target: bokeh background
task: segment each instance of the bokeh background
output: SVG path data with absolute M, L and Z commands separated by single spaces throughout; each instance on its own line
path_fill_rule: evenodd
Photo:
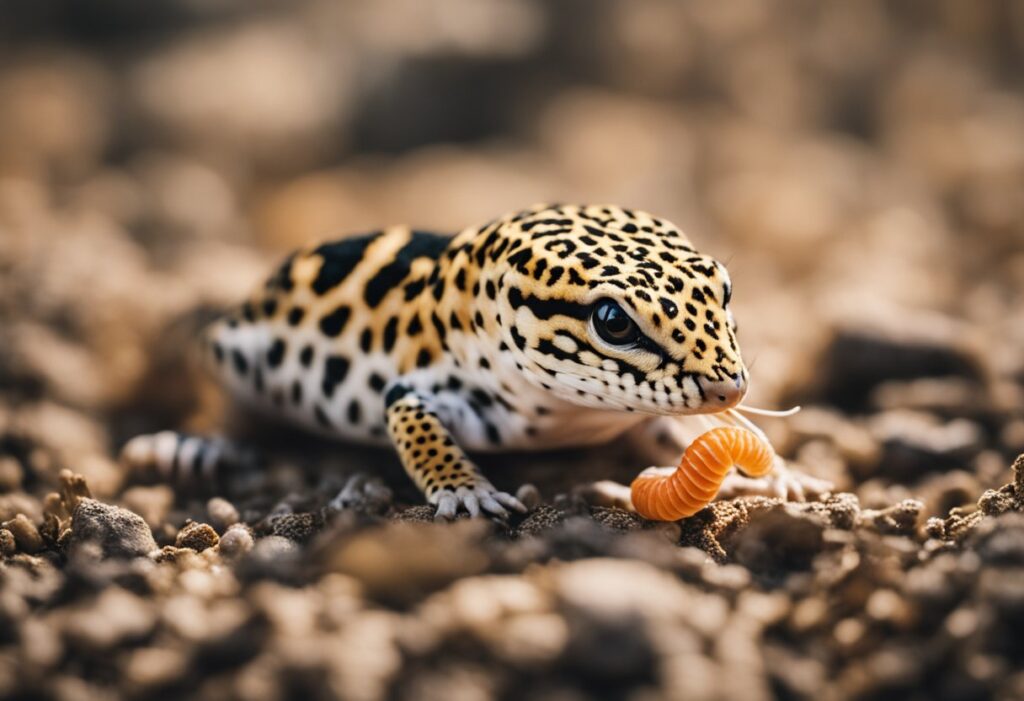
M 802 402 L 809 408 L 792 420 L 765 422 L 782 451 L 808 471 L 855 493 L 865 509 L 921 497 L 918 526 L 959 506 L 969 515 L 982 491 L 1009 481 L 1011 460 L 1024 449 L 1024 4 L 1010 0 L 815 1 L 811 0 L 442 0 L 91 0 L 0 1 L 0 522 L 22 513 L 42 523 L 42 497 L 65 466 L 87 477 L 94 493 L 143 511 L 163 546 L 186 518 L 205 517 L 156 489 L 124 492 L 116 451 L 134 432 L 171 427 L 214 428 L 217 405 L 183 362 L 198 317 L 238 299 L 286 252 L 307 242 L 402 223 L 449 233 L 539 201 L 606 202 L 650 210 L 679 224 L 699 248 L 729 263 L 744 355 L 753 369 L 751 403 L 774 408 Z M 762 659 L 742 645 L 758 643 L 767 614 L 738 605 L 728 577 L 761 576 L 756 557 L 742 562 L 754 575 L 712 573 L 650 556 L 656 566 L 684 572 L 738 617 L 740 654 L 691 650 L 689 635 L 711 639 L 724 619 L 674 629 L 676 645 L 627 636 L 624 672 L 609 682 L 584 661 L 587 640 L 620 639 L 632 629 L 569 615 L 568 633 L 549 611 L 518 629 L 537 656 L 497 646 L 489 653 L 520 671 L 491 678 L 487 665 L 453 663 L 454 677 L 430 676 L 431 645 L 416 638 L 412 681 L 378 665 L 369 688 L 354 683 L 359 661 L 343 655 L 327 664 L 329 693 L 369 699 L 381 689 L 409 697 L 491 698 L 531 679 L 554 698 L 573 698 L 567 680 L 585 678 L 593 692 L 621 693 L 688 687 L 693 696 L 814 698 L 826 678 L 845 680 L 838 699 L 926 688 L 950 698 L 1013 698 L 1024 686 L 1018 667 L 1024 656 L 993 622 L 1020 607 L 961 614 L 949 635 L 1006 642 L 922 662 L 898 651 L 872 662 L 872 648 L 910 630 L 931 636 L 960 603 L 1004 589 L 960 590 L 937 614 L 895 583 L 912 558 L 904 551 L 866 624 L 858 618 L 869 594 L 834 593 L 831 583 L 792 584 L 772 569 L 780 625 L 774 656 Z M 91 660 L 74 642 L 91 620 L 71 631 L 22 622 L 8 605 L 0 621 L 29 632 L 0 639 L 22 651 L 0 664 L 0 694 L 10 690 L 15 668 L 39 670 L 34 694 L 61 695 L 42 681 L 60 660 Z M 164 687 L 190 644 L 180 631 L 177 643 L 142 658 L 110 656 L 100 681 L 66 682 L 83 694 L 100 693 L 111 678 L 128 679 L 139 695 Z M 561 532 L 559 557 L 625 553 L 594 535 Z M 653 574 L 596 568 L 571 576 L 668 586 Z M 382 613 L 351 635 L 381 644 L 397 624 Z M 426 588 L 484 570 L 519 571 L 488 551 L 490 565 L 457 567 Z M 243 698 L 272 698 L 258 679 L 245 686 L 188 687 Z M 972 563 L 958 560 L 920 578 L 964 578 Z M 564 594 L 576 616 L 607 594 Z M 557 469 L 558 487 L 539 485 L 548 499 L 579 474 Z M 557 638 L 557 673 L 536 665 Z M 427 541 L 390 543 L 397 552 L 434 547 Z M 260 593 L 229 605 L 260 612 Z M 269 603 L 259 628 L 279 630 Z M 371 591 L 380 572 L 356 574 Z M 731 678 L 728 669 L 752 664 L 750 675 Z M 691 591 L 684 607 L 710 605 Z M 883 576 L 872 569 L 863 580 L 872 589 Z M 302 479 L 272 484 L 283 495 Z M 156 615 L 138 599 L 139 617 Z M 537 591 L 562 591 L 545 579 Z M 55 653 L 43 643 L 68 639 Z M 273 504 L 255 503 L 260 518 Z M 840 638 L 831 627 L 849 621 Z

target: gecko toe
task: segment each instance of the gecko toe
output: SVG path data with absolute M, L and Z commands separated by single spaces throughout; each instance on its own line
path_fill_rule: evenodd
M 528 510 L 526 506 L 518 499 L 510 494 L 503 492 L 495 492 L 490 496 L 500 504 L 506 507 L 521 513 L 526 513 Z
M 437 509 L 435 515 L 435 521 L 449 521 L 455 518 L 459 504 L 459 499 L 454 494 L 448 493 L 444 493 L 439 499 L 437 503 Z

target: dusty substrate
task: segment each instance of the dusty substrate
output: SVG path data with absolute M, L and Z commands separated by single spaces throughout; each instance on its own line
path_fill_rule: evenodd
M 884 509 L 863 509 L 855 495 L 843 492 L 806 505 L 756 497 L 715 504 L 683 524 L 652 524 L 620 510 L 591 507 L 565 496 L 505 525 L 466 519 L 450 525 L 433 525 L 428 507 L 395 505 L 383 489 L 364 489 L 340 511 L 323 488 L 301 496 L 316 508 L 295 512 L 285 501 L 262 513 L 215 497 L 197 514 L 204 522 L 172 523 L 182 513 L 159 507 L 166 487 L 136 487 L 122 499 L 150 509 L 151 524 L 125 509 L 92 499 L 85 481 L 64 471 L 59 490 L 38 503 L 20 491 L 2 495 L 5 510 L 18 501 L 44 513 L 42 527 L 21 515 L 0 529 L 0 694 L 53 698 L 103 698 L 113 690 L 135 699 L 175 693 L 193 698 L 497 698 L 530 689 L 531 698 L 575 699 L 588 692 L 632 698 L 879 698 L 1020 698 L 1024 691 L 1024 649 L 1019 632 L 1024 616 L 1024 455 L 1015 464 L 1016 482 L 985 492 L 976 507 L 922 522 L 923 502 L 908 499 Z

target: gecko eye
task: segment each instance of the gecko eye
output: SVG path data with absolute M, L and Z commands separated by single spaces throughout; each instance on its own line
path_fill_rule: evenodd
M 592 317 L 594 327 L 603 340 L 613 345 L 621 346 L 635 343 L 639 337 L 639 330 L 633 321 L 616 302 L 606 299 L 596 303 Z

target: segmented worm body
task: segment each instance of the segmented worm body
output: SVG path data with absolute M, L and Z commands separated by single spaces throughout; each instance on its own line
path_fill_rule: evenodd
M 669 474 L 658 468 L 645 470 L 631 484 L 631 498 L 635 509 L 643 517 L 654 520 L 672 521 L 691 516 L 711 502 L 719 490 L 726 474 L 734 465 L 750 476 L 761 476 L 771 471 L 775 456 L 771 447 L 748 430 L 734 427 L 721 427 L 712 429 L 701 435 L 688 446 L 678 467 Z

